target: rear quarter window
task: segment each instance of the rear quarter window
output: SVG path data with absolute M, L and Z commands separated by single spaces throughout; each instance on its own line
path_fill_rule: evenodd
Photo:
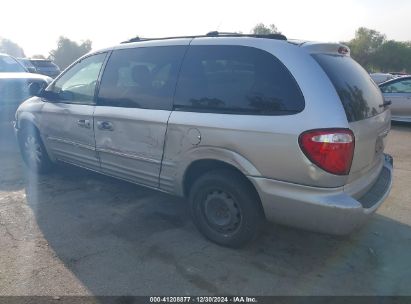
M 314 54 L 313 57 L 319 64 L 328 76 L 335 88 L 343 105 L 348 121 L 353 122 L 369 118 L 384 112 L 384 108 L 379 106 L 383 103 L 381 91 L 368 74 L 360 65 L 351 58 L 346 56 L 326 54 Z
M 294 114 L 302 111 L 305 105 L 303 96 L 296 82 L 291 74 L 287 69 L 278 59 L 268 52 L 256 48 L 241 46 L 190 46 L 182 66 L 174 101 L 174 106 L 176 110 L 222 113 L 271 115 L 281 115 Z

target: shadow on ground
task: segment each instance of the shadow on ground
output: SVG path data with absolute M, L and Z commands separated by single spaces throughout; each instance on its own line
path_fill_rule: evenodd
M 365 228 L 348 238 L 339 238 L 272 225 L 268 225 L 264 235 L 254 243 L 242 250 L 233 250 L 219 247 L 203 239 L 190 221 L 187 203 L 180 199 L 79 170 L 65 168 L 64 172 L 29 183 L 27 190 L 27 199 L 36 216 L 38 224 L 49 244 L 56 254 L 93 294 L 204 294 L 277 294 L 329 293 L 334 294 L 393 293 L 410 292 L 411 272 L 409 253 L 411 249 L 411 228 L 378 214 Z
M 16 188 L 25 187 L 27 201 L 48 244 L 55 254 L 93 295 L 162 295 L 225 294 L 266 295 L 343 294 L 370 295 L 411 294 L 411 264 L 410 260 L 411 244 L 411 227 L 378 214 L 361 230 L 346 238 L 338 238 L 269 224 L 262 237 L 246 248 L 239 250 L 226 249 L 210 243 L 201 236 L 190 221 L 187 204 L 184 200 L 72 167 L 60 166 L 51 175 L 38 177 L 25 173 L 20 169 L 15 173 L 18 181 L 14 186 L 2 182 L 15 179 L 2 174 L 0 190 L 11 191 Z M 1 165 L 20 163 L 19 155 L 14 153 L 0 160 Z

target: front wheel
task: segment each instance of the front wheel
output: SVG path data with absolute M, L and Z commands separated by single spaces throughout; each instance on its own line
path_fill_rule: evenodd
M 31 126 L 26 126 L 19 135 L 19 143 L 22 157 L 27 166 L 33 171 L 37 173 L 46 173 L 50 170 L 52 165 L 39 134 L 39 133 L 35 127 Z
M 233 247 L 239 247 L 244 245 L 256 237 L 259 233 L 265 221 L 264 214 L 257 194 L 250 183 L 241 175 L 231 170 L 217 170 L 206 173 L 195 181 L 190 193 L 191 212 L 194 222 L 198 228 L 207 238 L 216 243 L 224 246 Z

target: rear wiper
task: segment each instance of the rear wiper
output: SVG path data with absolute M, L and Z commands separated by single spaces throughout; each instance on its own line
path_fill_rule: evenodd
M 382 104 L 379 105 L 379 107 L 386 107 L 392 104 L 392 102 L 393 101 L 389 100 L 387 101 L 386 101 Z

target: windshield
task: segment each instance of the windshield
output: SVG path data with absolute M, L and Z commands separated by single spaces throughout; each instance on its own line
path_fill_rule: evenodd
M 12 57 L 8 56 L 0 55 L 0 72 L 26 72 L 26 70 L 17 60 Z

